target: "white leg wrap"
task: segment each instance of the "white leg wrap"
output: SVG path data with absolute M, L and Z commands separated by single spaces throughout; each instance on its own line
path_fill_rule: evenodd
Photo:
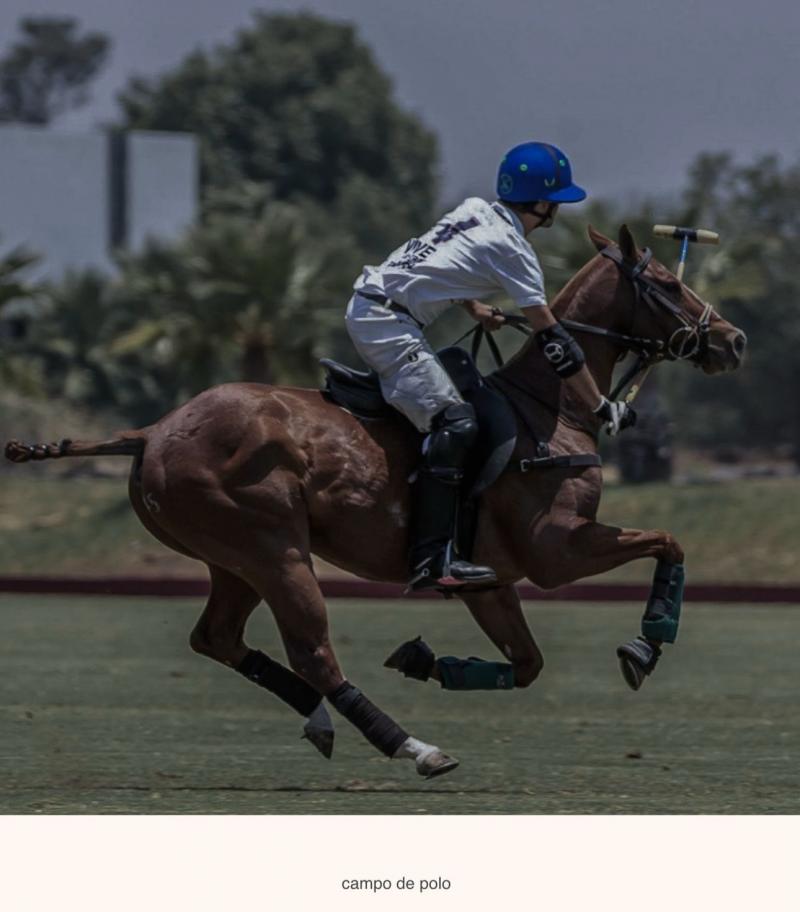
M 410 736 L 398 749 L 394 754 L 393 759 L 410 759 L 415 761 L 419 764 L 432 754 L 439 751 L 438 747 L 426 743 Z

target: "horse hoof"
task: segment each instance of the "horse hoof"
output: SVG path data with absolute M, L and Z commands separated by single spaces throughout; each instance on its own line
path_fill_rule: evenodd
M 618 652 L 620 669 L 626 684 L 633 690 L 638 692 L 646 676 L 642 666 L 628 656 L 622 655 Z
M 661 654 L 661 650 L 657 643 L 648 640 L 642 637 L 637 638 L 617 648 L 617 654 L 621 672 L 626 683 L 633 691 L 639 691 L 646 677 L 650 675 L 654 669 Z
M 455 769 L 459 765 L 459 761 L 454 758 L 449 756 L 438 750 L 424 756 L 421 760 L 417 762 L 417 770 L 418 774 L 428 779 L 443 775 Z
M 412 640 L 404 643 L 390 654 L 384 663 L 384 667 L 400 671 L 405 677 L 423 681 L 428 681 L 435 662 L 435 655 L 428 645 L 419 636 Z
M 313 726 L 307 724 L 304 728 L 304 733 L 300 738 L 309 740 L 311 744 L 319 750 L 326 759 L 330 759 L 333 752 L 335 732 L 333 730 L 323 729 Z

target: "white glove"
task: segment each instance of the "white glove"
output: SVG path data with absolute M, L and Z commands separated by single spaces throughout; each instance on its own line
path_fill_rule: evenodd
M 599 405 L 593 412 L 605 422 L 605 430 L 609 436 L 614 436 L 626 428 L 635 425 L 637 416 L 635 411 L 623 401 L 611 401 L 603 396 Z

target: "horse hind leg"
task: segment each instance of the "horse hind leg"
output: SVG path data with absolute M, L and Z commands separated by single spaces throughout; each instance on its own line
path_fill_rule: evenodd
M 305 718 L 304 735 L 327 759 L 331 757 L 334 744 L 334 726 L 320 695 L 303 679 L 259 650 L 250 649 L 243 640 L 245 625 L 250 615 L 262 598 L 248 583 L 221 567 L 210 565 L 211 589 L 206 606 L 190 637 L 190 643 L 193 650 L 236 670 L 249 680 L 268 690 Z
M 385 667 L 396 669 L 408 677 L 423 681 L 434 680 L 447 690 L 505 690 L 528 687 L 537 679 L 543 668 L 543 658 L 523 614 L 518 593 L 512 584 L 484 591 L 460 592 L 459 596 L 483 631 L 508 662 L 489 661 L 473 657 L 462 659 L 452 656 L 436 657 L 431 649 L 419 638 L 400 645 L 384 663 Z
M 248 578 L 272 609 L 282 636 L 291 667 L 318 692 L 324 694 L 332 705 L 361 732 L 370 743 L 389 758 L 414 760 L 419 774 L 429 778 L 448 772 L 458 766 L 458 761 L 446 755 L 435 746 L 412 737 L 392 719 L 374 704 L 343 675 L 330 642 L 326 607 L 311 565 L 310 557 L 303 548 L 269 548 L 271 559 L 262 560 L 253 576 Z

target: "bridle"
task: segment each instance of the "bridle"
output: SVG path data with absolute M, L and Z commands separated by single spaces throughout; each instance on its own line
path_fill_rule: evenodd
M 663 360 L 675 361 L 682 360 L 692 361 L 699 366 L 708 354 L 711 317 L 714 312 L 711 304 L 703 302 L 703 311 L 698 319 L 692 319 L 654 282 L 644 274 L 652 258 L 652 250 L 645 248 L 640 259 L 632 266 L 623 256 L 619 248 L 608 246 L 599 253 L 614 262 L 622 274 L 631 282 L 635 295 L 631 331 L 626 334 L 566 319 L 561 320 L 562 325 L 574 331 L 603 336 L 622 345 L 621 359 L 629 351 L 636 352 L 637 358 L 615 387 L 611 394 L 612 399 L 616 399 L 628 383 L 637 375 Z M 674 318 L 679 324 L 665 343 L 662 339 L 632 335 L 638 309 L 643 304 L 657 315 L 665 312 Z
M 640 259 L 632 266 L 625 260 L 618 247 L 606 247 L 600 253 L 615 263 L 625 277 L 632 283 L 635 295 L 635 308 L 644 303 L 656 314 L 661 310 L 673 316 L 680 324 L 664 345 L 662 340 L 647 339 L 647 349 L 658 351 L 660 359 L 702 361 L 708 352 L 708 340 L 713 309 L 711 304 L 705 303 L 700 318 L 693 320 L 673 301 L 669 298 L 659 286 L 644 274 L 652 257 L 652 250 L 645 248 Z M 632 346 L 637 351 L 638 346 Z
M 618 246 L 609 246 L 600 251 L 602 255 L 614 262 L 622 274 L 631 282 L 635 297 L 630 332 L 624 333 L 568 319 L 561 319 L 560 323 L 571 331 L 605 337 L 621 347 L 620 359 L 630 351 L 638 356 L 611 392 L 611 398 L 615 400 L 635 376 L 661 361 L 689 360 L 699 366 L 708 353 L 711 316 L 715 313 L 711 304 L 703 302 L 703 311 L 698 319 L 691 319 L 659 286 L 644 274 L 652 258 L 652 250 L 645 248 L 640 259 L 633 265 L 626 260 Z M 637 313 L 642 303 L 655 313 L 665 312 L 677 320 L 678 326 L 667 340 L 635 335 L 633 331 Z M 455 344 L 472 334 L 472 354 L 475 359 L 484 336 L 499 367 L 503 362 L 495 342 L 479 324 L 457 340 Z M 506 324 L 527 335 L 531 335 L 532 331 L 526 317 L 503 313 Z

